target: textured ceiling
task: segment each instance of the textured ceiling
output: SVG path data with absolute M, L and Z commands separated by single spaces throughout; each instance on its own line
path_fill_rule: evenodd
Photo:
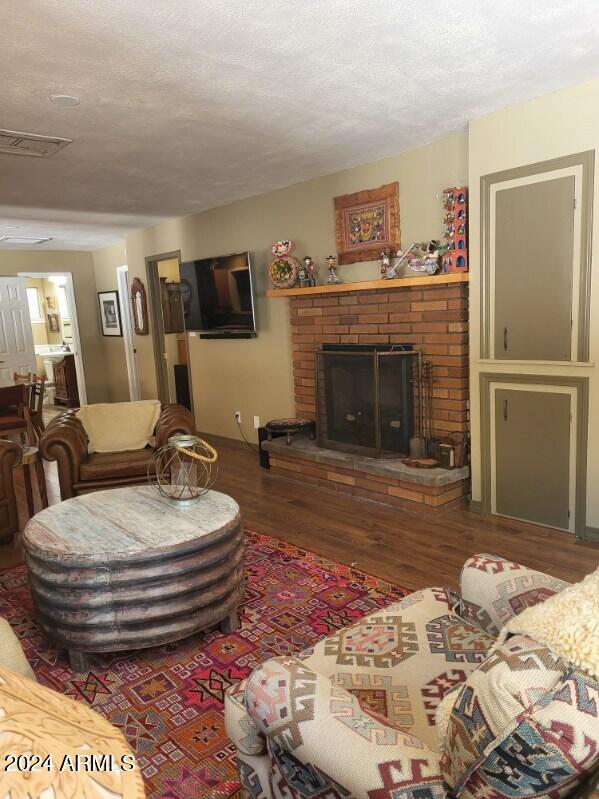
M 0 123 L 3 128 L 71 138 L 74 142 L 49 160 L 0 155 L 0 235 L 51 235 L 56 240 L 42 247 L 92 249 L 118 239 L 125 230 L 165 218 L 204 209 L 389 155 L 463 128 L 471 117 L 599 75 L 599 17 L 596 0 L 451 0 L 367 0 L 118 0 L 4 0 L 0 5 Z M 51 93 L 76 94 L 82 99 L 78 108 L 59 108 L 48 102 Z

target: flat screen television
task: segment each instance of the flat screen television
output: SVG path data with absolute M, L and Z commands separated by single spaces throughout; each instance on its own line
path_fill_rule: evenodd
M 197 331 L 201 338 L 248 338 L 256 335 L 250 257 L 249 251 L 225 256 L 207 258 L 181 263 L 180 268 L 182 299 L 186 331 Z

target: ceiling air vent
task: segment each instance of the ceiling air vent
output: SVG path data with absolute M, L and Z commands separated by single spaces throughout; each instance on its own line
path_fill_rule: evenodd
M 45 243 L 52 240 L 50 237 L 42 238 L 34 237 L 0 236 L 0 244 L 17 245 L 31 246 Z
M 43 158 L 49 157 L 72 142 L 72 139 L 61 138 L 0 129 L 0 153 L 37 157 Z

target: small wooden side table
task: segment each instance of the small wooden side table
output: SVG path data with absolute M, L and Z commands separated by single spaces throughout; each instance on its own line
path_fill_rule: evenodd
M 270 442 L 273 433 L 282 433 L 286 435 L 286 444 L 291 446 L 292 440 L 292 436 L 301 432 L 308 432 L 312 441 L 315 437 L 315 423 L 313 420 L 301 418 L 283 418 L 269 421 L 266 425 L 267 438 Z
M 35 481 L 39 498 L 39 503 L 42 509 L 48 508 L 48 501 L 44 469 L 42 459 L 38 448 L 33 446 L 23 446 L 21 461 L 19 465 L 23 467 L 23 472 L 27 505 L 29 519 L 35 514 L 35 507 L 33 489 L 33 482 Z

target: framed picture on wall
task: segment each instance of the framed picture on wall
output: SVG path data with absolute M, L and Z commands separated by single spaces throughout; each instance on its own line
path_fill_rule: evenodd
M 106 291 L 102 292 L 98 292 L 98 297 L 102 330 L 103 336 L 122 336 L 122 329 L 119 304 L 118 295 L 118 291 Z
M 334 198 L 337 252 L 340 265 L 379 259 L 383 250 L 388 249 L 395 251 L 400 245 L 400 233 L 398 183 L 394 182 L 377 188 L 340 196 Z
M 60 327 L 58 314 L 54 312 L 50 312 L 47 314 L 48 326 L 50 331 L 54 333 L 60 333 Z

